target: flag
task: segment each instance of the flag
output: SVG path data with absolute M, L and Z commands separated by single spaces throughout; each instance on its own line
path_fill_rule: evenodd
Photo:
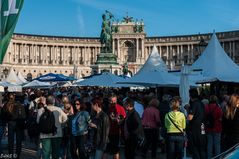
M 0 64 L 2 64 L 4 57 L 11 39 L 13 33 L 19 16 L 19 14 L 23 5 L 23 1 L 25 0 L 0 0 L 0 14 L 1 12 L 0 19 Z

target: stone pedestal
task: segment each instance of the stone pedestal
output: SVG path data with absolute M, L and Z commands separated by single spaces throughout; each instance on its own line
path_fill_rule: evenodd
M 99 53 L 101 54 L 97 55 L 97 60 L 95 64 L 96 65 L 91 66 L 92 70 L 92 74 L 100 73 L 105 72 L 109 72 L 113 74 L 117 74 L 117 75 L 121 74 L 121 69 L 122 69 L 120 65 L 117 63 L 117 59 L 116 55 L 115 55 L 112 53 Z
M 101 54 L 97 55 L 97 60 L 95 64 L 97 65 L 100 64 L 114 65 L 118 65 L 117 60 L 116 54 L 115 56 L 113 53 L 99 53 Z
M 113 65 L 103 64 L 99 64 L 97 65 L 93 65 L 91 66 L 92 70 L 92 74 L 97 74 L 105 72 L 109 72 L 113 74 L 119 75 L 122 74 L 122 66 L 118 65 Z

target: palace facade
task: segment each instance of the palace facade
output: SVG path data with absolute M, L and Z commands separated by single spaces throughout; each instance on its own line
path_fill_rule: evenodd
M 50 73 L 61 73 L 67 75 L 74 75 L 78 78 L 84 77 L 92 74 L 92 65 L 93 67 L 102 48 L 99 37 L 69 37 L 51 36 L 39 35 L 17 34 L 16 32 L 13 36 L 5 56 L 4 61 L 0 70 L 0 75 L 3 79 L 12 67 L 26 78 L 34 78 L 43 74 Z M 154 44 L 157 47 L 161 58 L 164 60 L 170 69 L 179 69 L 182 64 L 192 64 L 200 55 L 206 46 L 212 34 L 211 33 L 205 34 L 171 36 L 157 37 L 147 37 L 144 27 L 143 21 L 130 21 L 113 22 L 112 26 L 114 29 L 112 35 L 112 51 L 117 57 L 118 66 L 115 71 L 113 66 L 110 72 L 117 74 L 122 74 L 122 66 L 127 63 L 129 69 L 133 74 L 137 72 L 147 59 L 152 50 Z M 239 63 L 239 30 L 234 31 L 222 32 L 217 33 L 217 36 L 220 41 L 222 46 L 229 56 L 237 63 Z

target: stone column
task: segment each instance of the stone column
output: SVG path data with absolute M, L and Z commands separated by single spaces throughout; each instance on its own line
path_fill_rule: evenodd
M 169 65 L 169 46 L 166 46 L 166 57 L 167 55 L 166 65 Z
M 194 50 L 193 52 L 194 48 L 192 43 L 191 46 L 191 59 L 190 63 L 191 65 L 194 61 Z
M 49 50 L 50 58 L 51 66 L 53 63 L 53 46 L 51 45 L 49 45 Z
M 87 59 L 85 54 L 86 50 L 85 52 L 86 48 L 87 47 L 83 47 L 82 50 L 83 60 L 83 64 L 86 65 L 86 64 Z
M 112 53 L 115 54 L 115 39 L 113 39 L 112 42 Z
M 119 41 L 119 39 L 117 39 L 117 53 L 116 54 L 118 59 L 120 59 L 120 53 L 121 55 L 119 44 L 120 46 Z
M 33 63 L 32 62 L 32 58 L 33 60 L 32 56 L 33 58 L 33 44 L 30 44 L 29 47 L 29 64 Z
M 137 37 L 136 42 L 136 55 L 135 59 L 136 57 L 136 62 L 140 61 L 139 60 L 138 57 L 139 59 L 139 39 Z
M 235 57 L 236 53 L 235 46 L 235 41 L 233 41 L 232 44 L 233 45 L 232 48 L 232 58 L 235 63 Z
M 230 40 L 229 45 L 229 55 L 232 59 L 232 42 Z
M 28 47 L 28 55 L 27 64 L 29 64 L 31 57 L 30 59 L 31 53 L 31 44 L 29 44 Z
M 181 49 L 181 64 L 184 64 L 184 60 L 183 51 L 183 45 L 180 45 Z
M 57 46 L 55 45 L 53 45 L 53 65 L 57 64 L 56 63 L 57 57 Z
M 91 50 L 89 49 L 92 49 L 88 46 L 86 54 L 88 59 L 87 62 L 88 60 L 87 66 L 91 65 L 90 64 Z
M 19 61 L 20 58 L 21 60 L 21 50 L 22 44 L 19 44 L 18 47 L 18 55 L 17 64 Z
M 76 61 L 78 60 L 76 56 L 76 46 L 73 46 L 72 49 L 72 61 L 74 65 L 77 65 Z
M 39 56 L 39 60 L 42 60 L 42 45 L 39 45 L 38 47 L 39 49 L 39 53 L 38 51 Z M 39 61 L 38 61 L 35 63 L 39 64 Z
M 142 58 L 141 63 L 144 63 L 145 59 L 145 55 L 144 46 L 144 39 L 142 37 L 141 44 L 141 52 Z
M 180 63 L 180 48 L 178 44 L 177 46 L 177 54 L 176 52 L 177 56 L 177 64 Z
M 188 46 L 187 58 L 189 58 L 187 60 L 189 64 L 191 59 L 190 60 L 190 55 L 191 47 L 189 43 Z

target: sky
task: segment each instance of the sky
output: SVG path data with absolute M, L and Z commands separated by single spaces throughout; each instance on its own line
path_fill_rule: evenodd
M 25 0 L 15 31 L 15 33 L 46 35 L 63 36 L 86 37 L 99 37 L 101 29 L 102 18 L 101 17 L 105 10 L 109 10 L 114 15 L 116 19 L 122 20 L 127 14 L 135 19 L 143 19 L 147 36 L 162 36 L 185 35 L 203 33 L 209 33 L 214 31 L 218 32 L 235 30 L 239 30 L 239 0 Z

